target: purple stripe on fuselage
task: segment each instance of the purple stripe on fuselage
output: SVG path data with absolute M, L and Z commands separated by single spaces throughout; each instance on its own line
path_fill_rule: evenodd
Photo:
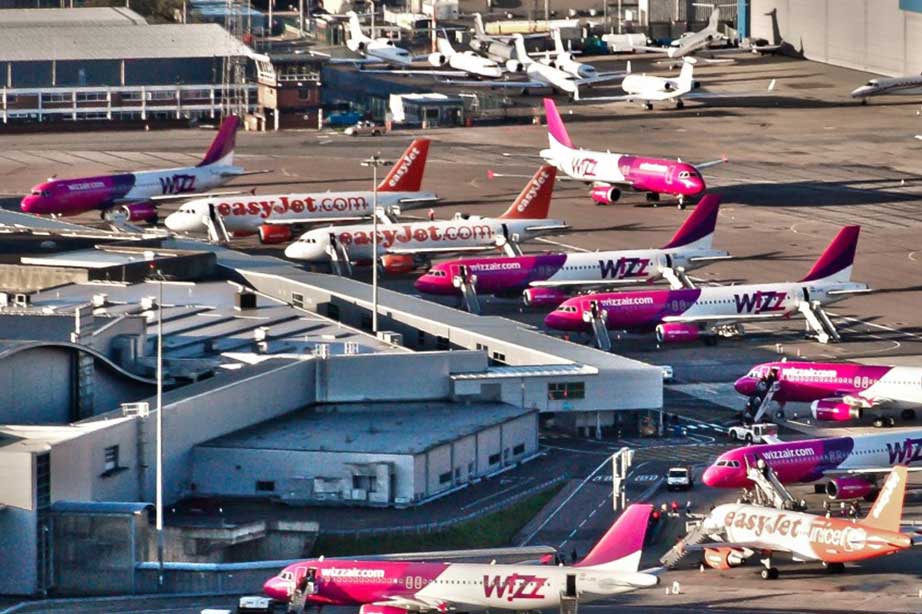
M 452 278 L 460 273 L 462 265 L 467 267 L 469 273 L 477 277 L 475 286 L 478 294 L 517 294 L 528 287 L 531 282 L 548 280 L 563 267 L 568 257 L 564 254 L 543 254 L 532 256 L 480 258 L 461 259 L 437 264 L 415 282 L 415 286 L 419 291 L 432 294 L 454 295 L 460 292 L 452 283 Z

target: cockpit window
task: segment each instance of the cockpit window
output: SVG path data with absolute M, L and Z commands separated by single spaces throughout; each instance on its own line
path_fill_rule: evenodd
M 690 173 L 687 171 L 681 171 L 679 174 L 679 178 L 682 179 L 688 178 L 690 177 Z

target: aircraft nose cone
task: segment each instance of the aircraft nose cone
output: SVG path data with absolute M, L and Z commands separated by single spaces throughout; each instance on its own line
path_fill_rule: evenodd
M 425 293 L 433 293 L 435 286 L 434 282 L 430 279 L 428 275 L 421 275 L 414 283 L 414 287 L 417 291 Z
M 20 207 L 23 212 L 30 213 L 34 212 L 35 207 L 36 209 L 37 200 L 35 196 L 25 196 L 21 201 Z
M 172 213 L 167 216 L 164 220 L 164 225 L 170 230 L 175 232 L 183 230 L 182 226 L 179 222 L 179 218 L 177 213 Z
M 702 482 L 709 487 L 716 488 L 720 486 L 720 472 L 715 466 L 709 466 L 702 475 Z
M 742 377 L 737 380 L 734 385 L 735 390 L 740 394 L 748 397 L 755 393 L 756 383 L 753 378 L 746 376 L 747 377 Z

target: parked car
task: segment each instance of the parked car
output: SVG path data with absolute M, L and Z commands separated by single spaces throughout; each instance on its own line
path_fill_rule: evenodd
M 350 136 L 380 136 L 383 132 L 383 128 L 371 121 L 363 120 L 347 128 L 343 133 Z

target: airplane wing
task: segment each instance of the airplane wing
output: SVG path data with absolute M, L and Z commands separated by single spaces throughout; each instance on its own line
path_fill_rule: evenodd
M 727 254 L 726 255 L 714 256 L 694 256 L 687 259 L 691 262 L 706 262 L 713 261 L 728 260 L 733 258 L 731 255 Z
M 467 87 L 508 88 L 515 88 L 519 89 L 528 88 L 545 88 L 550 86 L 548 84 L 538 81 L 492 81 L 486 80 L 482 81 L 468 80 L 461 80 L 445 79 L 440 82 L 447 85 L 457 85 Z
M 126 199 L 115 201 L 120 204 L 126 204 L 148 200 L 156 202 L 178 200 L 188 200 L 194 198 L 207 198 L 245 194 L 254 194 L 249 190 L 244 191 L 232 191 L 204 193 L 196 193 L 188 192 L 177 194 L 169 194 L 153 196 L 147 199 Z
M 686 552 L 701 551 L 708 549 L 726 548 L 743 549 L 758 551 L 765 550 L 765 545 L 755 542 L 719 542 L 708 542 L 697 544 L 690 544 L 685 547 Z M 777 548 L 770 548 L 775 552 L 789 552 L 789 550 Z
M 682 95 L 683 98 L 692 99 L 723 98 L 738 98 L 759 96 L 763 96 L 773 92 L 776 84 L 776 79 L 772 79 L 769 84 L 766 90 L 753 92 L 716 92 L 694 91 Z
M 576 84 L 581 86 L 584 85 L 588 85 L 620 79 L 630 73 L 625 71 L 623 72 L 613 72 L 601 74 L 594 77 L 584 78 L 576 80 Z
M 698 323 L 732 322 L 743 321 L 761 321 L 782 318 L 786 317 L 790 315 L 783 312 L 774 312 L 770 313 L 748 314 L 739 314 L 731 316 L 723 315 L 712 315 L 690 316 L 679 315 L 673 316 L 665 316 L 661 319 L 665 322 Z
M 398 200 L 398 203 L 403 204 L 418 204 L 435 203 L 443 200 L 437 196 L 433 198 L 403 198 Z
M 435 612 L 441 609 L 444 611 L 445 607 L 449 605 L 448 602 L 440 600 L 439 601 L 405 596 L 394 596 L 389 599 L 373 602 L 373 606 L 393 607 L 412 612 Z
M 253 171 L 222 172 L 220 175 L 223 177 L 236 177 L 252 175 L 265 174 L 272 173 L 272 170 L 255 170 Z
M 312 218 L 296 218 L 274 219 L 270 217 L 265 220 L 266 224 L 277 226 L 336 223 L 345 222 L 368 220 L 371 216 L 343 216 L 345 217 L 324 218 L 320 219 Z
M 635 94 L 631 94 L 615 96 L 581 97 L 579 102 L 620 102 L 625 101 L 629 102 L 638 101 L 644 101 L 659 102 L 673 99 L 677 97 L 687 97 L 688 94 L 682 95 L 678 90 L 672 91 L 658 91 L 643 95 Z
M 637 279 L 611 279 L 601 280 L 597 279 L 591 280 L 565 280 L 555 281 L 547 280 L 530 282 L 529 286 L 534 287 L 553 287 L 582 286 L 587 287 L 613 285 L 626 285 L 647 283 L 649 278 L 639 278 Z
M 878 474 L 878 473 L 887 474 L 893 470 L 892 466 L 888 467 L 872 467 L 848 469 L 836 469 L 826 470 L 822 472 L 824 477 L 834 477 L 847 475 Z M 907 471 L 922 471 L 922 467 L 907 467 Z
M 362 555 L 362 560 L 389 560 L 442 561 L 456 559 L 479 559 L 489 560 L 505 556 L 531 556 L 549 554 L 554 554 L 557 550 L 548 546 L 525 546 L 519 547 L 484 548 L 483 549 L 396 553 L 373 555 Z M 356 557 L 326 557 L 333 559 L 351 560 Z
M 855 289 L 831 290 L 826 292 L 829 295 L 841 295 L 856 294 L 869 293 L 873 291 L 871 288 L 857 288 Z
M 363 69 L 362 72 L 372 74 L 386 74 L 394 76 L 423 76 L 462 77 L 466 77 L 469 73 L 459 70 L 444 70 L 434 69 L 430 70 L 420 69 L 397 70 L 375 69 Z
M 728 162 L 728 157 L 724 154 L 720 159 L 694 164 L 695 167 L 699 170 Z
M 495 249 L 500 246 L 495 245 L 488 245 L 464 247 L 441 247 L 419 248 L 387 248 L 385 253 L 397 255 L 436 254 L 466 252 L 477 252 Z
M 523 229 L 530 232 L 551 232 L 561 230 L 565 230 L 571 227 L 567 224 L 556 224 L 554 225 L 549 225 L 527 226 Z

